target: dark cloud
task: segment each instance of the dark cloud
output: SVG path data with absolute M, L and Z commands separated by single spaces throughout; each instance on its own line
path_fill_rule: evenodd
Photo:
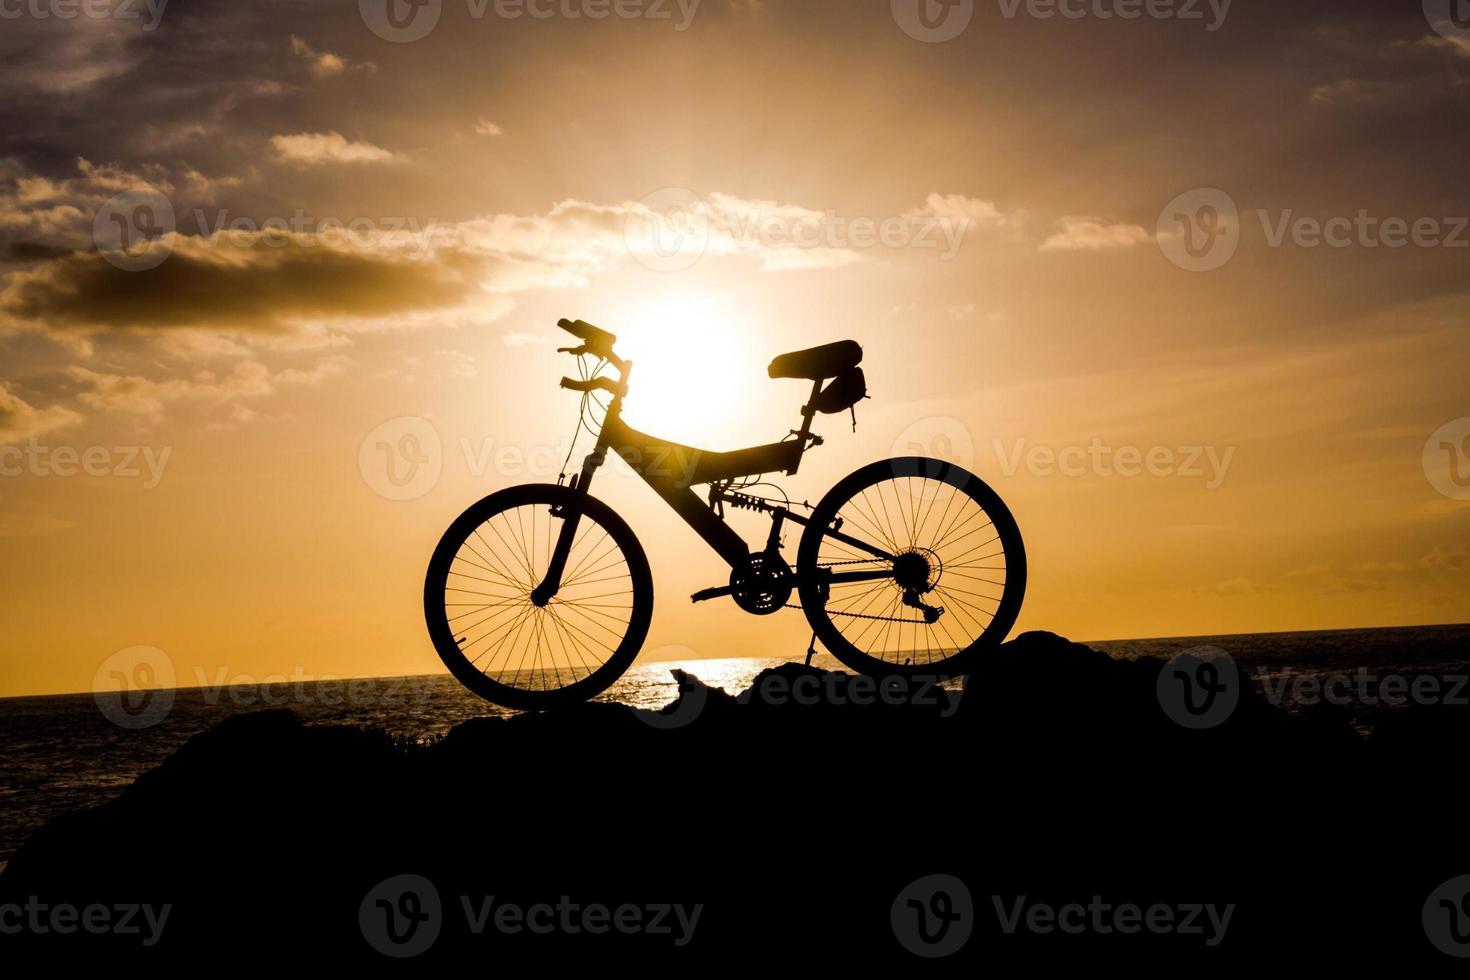
M 486 261 L 460 252 L 440 251 L 430 259 L 413 259 L 386 252 L 336 247 L 291 236 L 258 237 L 244 245 L 178 236 L 172 253 L 158 267 L 141 272 L 117 268 L 97 252 L 69 254 L 14 277 L 0 299 L 0 310 L 15 320 L 54 329 L 219 327 L 235 330 L 277 330 L 312 321 L 350 319 L 365 320 L 461 306 L 478 293 Z

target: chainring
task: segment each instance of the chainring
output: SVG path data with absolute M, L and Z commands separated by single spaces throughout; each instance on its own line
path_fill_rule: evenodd
M 759 615 L 767 615 L 787 606 L 794 588 L 794 576 L 787 562 L 778 554 L 760 553 L 751 555 L 744 563 L 732 569 L 730 580 L 731 596 L 739 607 L 748 612 Z

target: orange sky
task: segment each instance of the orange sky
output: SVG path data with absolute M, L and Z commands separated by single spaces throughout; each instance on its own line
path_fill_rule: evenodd
M 776 353 L 851 336 L 863 345 L 871 401 L 820 425 L 826 440 L 784 488 L 809 501 L 861 463 L 897 453 L 943 455 L 976 470 L 1010 502 L 1027 540 L 1032 578 L 1020 626 L 1096 638 L 1470 621 L 1470 505 L 1451 465 L 1470 473 L 1466 388 L 1470 192 L 1464 185 L 1470 41 L 1409 5 L 1235 2 L 1217 28 L 1185 19 L 1045 18 L 983 2 L 951 40 L 916 40 L 895 4 L 706 0 L 661 17 L 508 17 L 446 0 L 431 32 L 403 44 L 375 35 L 354 4 L 179 4 L 156 20 L 7 20 L 0 148 L 0 549 L 5 618 L 0 695 L 85 690 L 110 653 L 143 643 L 168 651 L 185 685 L 229 678 L 421 673 L 440 669 L 420 620 L 421 575 L 439 533 L 475 498 L 513 483 L 556 478 L 577 416 L 555 320 L 580 316 L 617 333 L 635 368 L 628 421 L 669 438 L 722 450 L 776 439 L 797 423 L 804 386 L 765 378 Z M 651 556 L 657 595 L 647 655 L 800 655 L 809 633 L 799 612 L 759 618 L 687 595 L 724 579 L 721 564 L 618 462 L 600 473 L 596 493 L 628 517 Z M 407 430 L 432 433 L 434 478 L 403 493 L 387 481 L 375 443 Z M 143 202 L 160 237 L 121 269 L 98 251 Z M 648 221 L 672 208 L 685 236 L 672 256 L 654 252 Z

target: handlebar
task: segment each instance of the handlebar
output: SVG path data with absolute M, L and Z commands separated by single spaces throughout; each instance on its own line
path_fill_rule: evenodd
M 612 360 L 614 358 L 613 347 L 618 337 L 583 320 L 574 321 L 563 318 L 558 321 L 558 326 L 582 340 L 587 352 Z
M 585 393 L 594 390 L 603 390 L 616 395 L 625 394 L 626 390 L 625 386 L 613 381 L 609 378 L 601 377 L 584 380 L 579 380 L 568 377 L 563 377 L 560 382 L 560 387 Z

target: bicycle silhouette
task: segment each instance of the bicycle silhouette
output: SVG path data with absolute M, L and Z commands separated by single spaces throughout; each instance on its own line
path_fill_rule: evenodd
M 423 593 L 428 632 L 443 662 L 462 684 L 492 702 L 518 709 L 542 709 L 596 697 L 619 678 L 636 657 L 650 626 L 654 588 L 645 552 L 626 521 L 588 491 L 609 450 L 618 454 L 731 568 L 727 584 L 694 593 L 693 602 L 728 596 L 746 612 L 763 616 L 789 606 L 794 592 L 813 632 L 808 661 L 818 639 L 841 663 L 862 674 L 943 677 L 964 673 L 977 655 L 1000 644 L 1016 621 L 1026 585 L 1026 562 L 1019 528 L 1000 497 L 979 478 L 952 463 L 924 457 L 893 458 L 865 465 L 838 482 L 814 507 L 747 493 L 766 474 L 795 475 L 805 451 L 824 443 L 810 428 L 816 415 L 848 412 L 866 395 L 861 346 L 849 340 L 782 355 L 770 362 L 769 377 L 812 381 L 800 428 L 776 443 L 728 452 L 703 451 L 645 435 L 621 420 L 632 364 L 614 353 L 615 336 L 588 323 L 562 319 L 558 325 L 581 340 L 580 346 L 558 350 L 578 357 L 582 379 L 562 378 L 561 387 L 583 393 L 579 432 L 602 409 L 595 446 L 571 481 L 510 487 L 477 501 L 449 526 L 431 557 Z M 726 505 L 770 515 L 771 527 L 763 547 L 754 550 L 723 519 Z M 782 531 L 789 522 L 803 527 L 794 568 L 782 554 Z M 691 487 L 708 485 L 703 499 Z M 618 379 L 601 374 L 610 365 Z

